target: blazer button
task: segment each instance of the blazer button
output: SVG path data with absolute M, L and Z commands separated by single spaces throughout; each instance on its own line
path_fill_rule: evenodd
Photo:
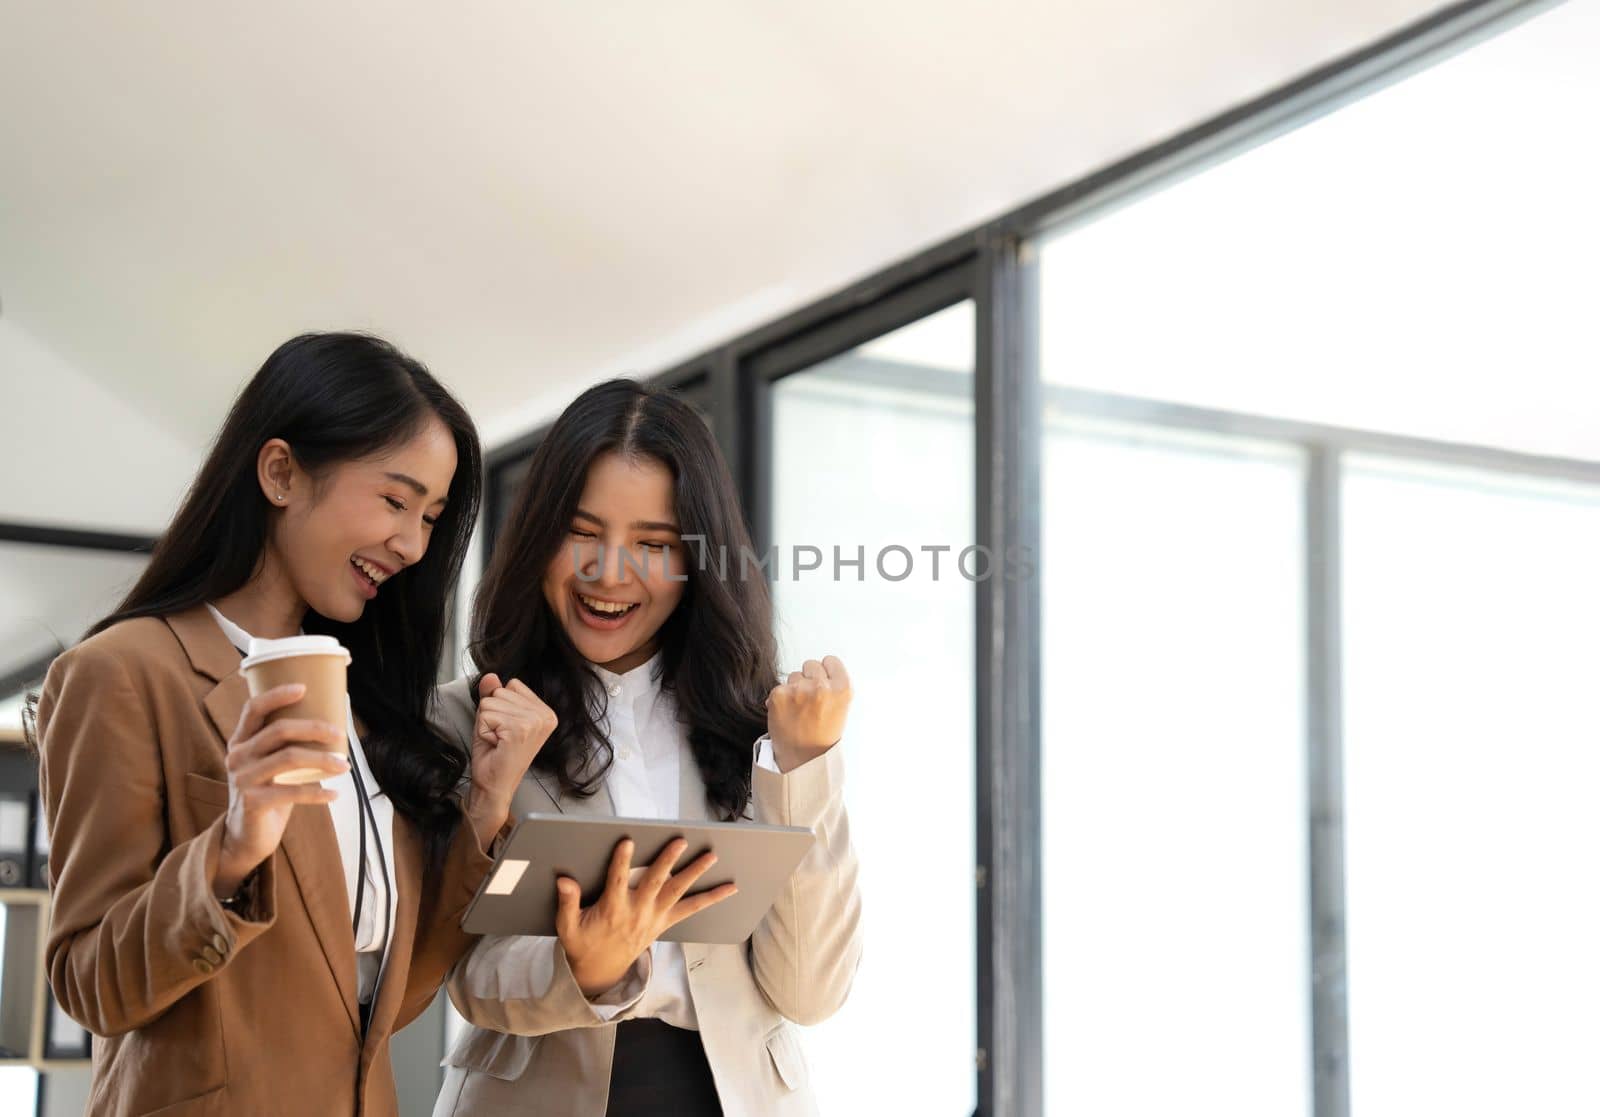
M 209 975 L 213 973 L 215 968 L 213 964 L 204 957 L 197 957 L 193 959 L 193 966 L 196 971 L 203 975 Z
M 203 949 L 202 953 L 203 957 L 213 968 L 222 963 L 222 956 L 215 950 L 212 947 L 208 946 Z
M 220 955 L 226 955 L 228 949 L 227 940 L 220 934 L 214 934 L 212 938 L 212 945 Z

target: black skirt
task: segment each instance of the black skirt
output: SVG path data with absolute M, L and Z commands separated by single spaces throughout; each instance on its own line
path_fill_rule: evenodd
M 723 1117 L 715 1084 L 698 1032 L 676 1028 L 654 1019 L 624 1021 L 618 1025 L 606 1117 L 651 1117 L 665 1114 L 674 1117 Z

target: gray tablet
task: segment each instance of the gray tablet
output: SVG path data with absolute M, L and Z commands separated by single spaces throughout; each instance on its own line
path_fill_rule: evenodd
M 597 901 L 603 889 L 613 850 L 620 840 L 631 837 L 635 844 L 632 863 L 635 880 L 671 840 L 682 836 L 689 844 L 677 866 L 684 866 L 709 849 L 719 860 L 696 883 L 692 894 L 732 881 L 740 888 L 736 894 L 674 925 L 659 937 L 663 941 L 733 944 L 747 940 L 816 839 L 811 829 L 744 823 L 697 822 L 531 813 L 520 820 L 463 918 L 463 929 L 473 934 L 554 936 L 557 905 L 556 878 L 565 875 L 580 883 L 585 907 Z

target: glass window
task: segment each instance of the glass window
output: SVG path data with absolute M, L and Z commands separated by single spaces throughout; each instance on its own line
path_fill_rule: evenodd
M 36 1112 L 39 1075 L 37 1071 L 25 1066 L 0 1066 L 0 1111 L 18 1117 L 29 1117 Z
M 1595 680 L 1600 677 L 1600 487 L 1551 484 L 1363 458 L 1349 462 L 1343 494 L 1347 930 L 1352 1110 L 1361 1117 L 1405 1117 L 1424 1112 L 1473 1117 L 1519 1113 L 1554 1115 L 1600 1113 L 1600 1087 L 1591 1071 L 1600 1046 L 1600 954 L 1600 893 L 1592 886 L 1594 851 L 1600 848 L 1600 749 L 1596 749 Z
M 38 1074 L 30 1066 L 0 1066 L 0 1113 L 21 1117 L 34 1114 L 37 1102 Z M 33 961 L 28 952 L 14 946 L 0 950 L 0 989 L 11 995 L 33 992 L 31 980 L 16 981 L 17 975 L 6 975 L 8 965 L 30 965 Z M 7 1039 L 14 1043 L 25 1036 L 30 1029 L 31 1003 L 13 1005 L 8 1003 L 3 1006 L 5 1011 Z M 9 905 L 0 900 L 0 946 L 5 946 L 10 912 Z M 31 1054 L 27 1050 L 13 1049 L 0 1042 L 0 1060 L 25 1059 Z M 37 942 L 32 935 L 19 933 L 19 943 Z M 16 746 L 0 742 L 0 748 Z
M 1600 108 L 1600 0 L 1572 0 L 1384 90 L 1045 242 L 1042 249 L 1042 367 L 1048 383 L 1317 422 L 1577 457 L 1600 458 L 1600 336 L 1592 327 L 1600 235 L 1600 146 L 1590 141 Z
M 1293 447 L 1084 420 L 1052 407 L 1045 416 L 1042 561 L 1043 655 L 1044 1056 L 1048 1113 L 1108 1116 L 1198 1112 L 1279 1117 L 1310 1111 L 1303 619 L 1303 462 Z
M 0 681 L 0 691 L 37 682 L 35 678 L 19 677 L 82 637 L 85 628 L 116 607 L 148 562 L 148 555 L 77 547 L 8 542 L 0 544 Z M 9 714 L 0 724 L 16 724 Z
M 971 303 L 963 303 L 775 384 L 772 402 L 772 539 L 781 563 L 774 586 L 783 668 L 796 670 L 804 659 L 835 653 L 847 664 L 856 689 L 847 738 L 847 798 L 854 842 L 861 859 L 867 938 L 865 959 L 845 1009 L 806 1037 L 814 1081 L 823 1113 L 971 1114 L 976 1107 L 975 908 L 974 721 L 974 587 L 955 567 L 974 536 L 973 332 Z M 816 547 L 822 568 L 796 574 L 792 560 L 795 548 Z M 915 858 L 906 855 L 911 830 L 918 834 Z M 864 565 L 834 568 L 837 557 Z

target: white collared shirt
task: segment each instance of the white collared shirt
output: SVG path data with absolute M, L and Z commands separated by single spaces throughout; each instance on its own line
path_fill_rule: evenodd
M 678 721 L 676 705 L 669 693 L 663 692 L 657 674 L 661 660 L 660 651 L 647 662 L 619 676 L 593 664 L 605 693 L 606 707 L 602 728 L 612 746 L 612 763 L 604 783 L 616 816 L 655 819 L 680 818 L 680 765 L 684 751 L 691 749 L 686 727 Z M 679 1028 L 698 1030 L 698 1021 L 691 994 L 682 946 L 676 942 L 652 943 L 652 979 L 631 1015 L 640 1018 L 655 1018 Z M 777 772 L 769 740 L 762 738 L 757 763 Z M 619 1009 L 595 1004 L 602 1016 L 614 1016 Z
M 383 855 L 380 859 L 369 834 L 368 869 L 360 922 L 355 934 L 358 998 L 363 1004 L 372 1001 L 379 978 L 383 954 L 392 938 L 396 915 L 397 889 L 393 856 L 393 806 L 371 771 L 354 726 L 353 714 L 348 714 L 346 727 L 351 761 L 359 770 L 377 827 Z M 360 861 L 361 815 L 353 773 L 323 781 L 323 786 L 333 786 L 340 794 L 328 807 L 338 844 L 353 919 Z M 208 603 L 208 608 L 232 645 L 246 655 L 251 636 Z M 386 890 L 376 876 L 381 864 L 387 869 L 388 885 Z M 389 911 L 386 919 L 379 910 L 387 893 Z

